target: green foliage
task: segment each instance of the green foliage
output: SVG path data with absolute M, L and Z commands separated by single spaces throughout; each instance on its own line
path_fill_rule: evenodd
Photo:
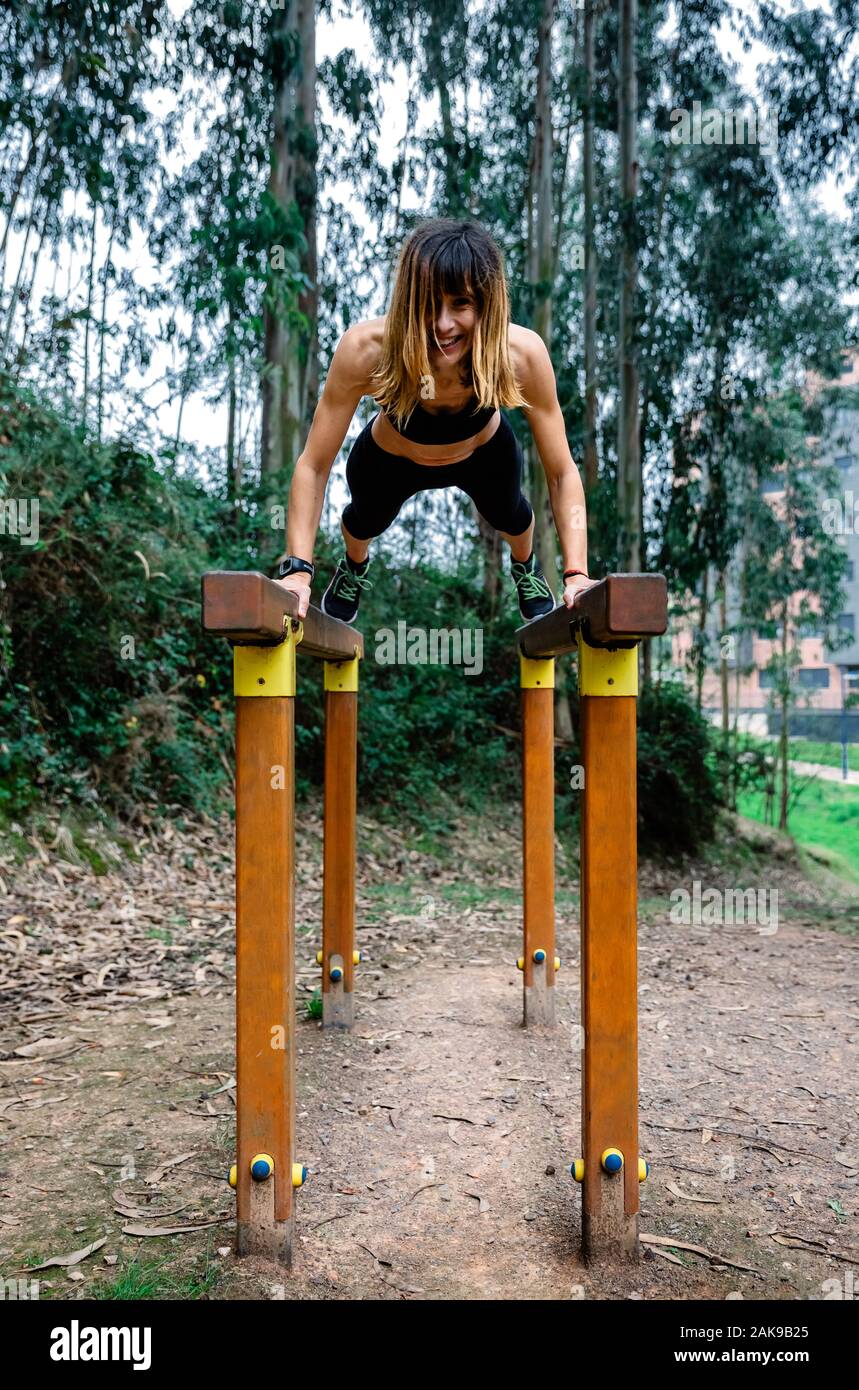
M 714 766 L 711 730 L 706 721 L 697 711 L 684 687 L 676 682 L 663 682 L 644 689 L 639 700 L 638 767 L 638 804 L 641 847 L 669 855 L 698 852 L 714 836 L 719 808 L 723 800 Z
M 129 813 L 142 802 L 210 807 L 225 774 L 221 753 L 229 734 L 227 648 L 204 639 L 198 622 L 199 573 L 215 564 L 222 545 L 222 507 L 198 482 L 123 442 L 98 445 L 0 378 L 0 493 L 6 499 L 39 501 L 38 540 L 28 545 L 6 525 L 2 540 L 4 588 L 0 592 L 0 634 L 2 641 L 0 807 L 17 814 L 37 800 L 101 804 Z

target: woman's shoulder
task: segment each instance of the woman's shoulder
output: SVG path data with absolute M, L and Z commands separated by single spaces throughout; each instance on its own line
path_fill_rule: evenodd
M 355 323 L 344 332 L 337 347 L 336 354 L 338 365 L 356 387 L 365 387 L 364 394 L 370 394 L 371 379 L 379 363 L 383 341 L 385 316 Z
M 512 366 L 517 379 L 530 374 L 536 365 L 545 355 L 546 351 L 544 341 L 537 332 L 529 328 L 511 322 L 508 326 L 508 345 Z

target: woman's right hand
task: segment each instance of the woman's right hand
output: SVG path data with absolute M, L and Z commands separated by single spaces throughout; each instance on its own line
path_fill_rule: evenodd
M 275 581 L 297 595 L 299 604 L 298 613 L 298 618 L 303 620 L 306 616 L 310 602 L 311 592 L 311 587 L 308 574 L 302 572 L 294 575 L 288 575 Z

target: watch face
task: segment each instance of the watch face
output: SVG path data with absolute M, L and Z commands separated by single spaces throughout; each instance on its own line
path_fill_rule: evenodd
M 310 574 L 311 570 L 302 562 L 296 561 L 294 557 L 290 558 L 281 562 L 279 568 L 279 577 L 285 577 L 290 574 L 297 573 L 306 573 Z

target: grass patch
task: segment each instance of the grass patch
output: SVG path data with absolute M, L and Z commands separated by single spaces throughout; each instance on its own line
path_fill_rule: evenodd
M 186 1274 L 171 1270 L 166 1259 L 161 1261 L 133 1259 L 109 1281 L 101 1280 L 92 1290 L 93 1297 L 100 1301 L 134 1301 L 150 1299 L 191 1301 L 209 1294 L 218 1282 L 221 1272 L 218 1266 L 212 1262 L 209 1249 L 195 1261 L 199 1267 Z
M 812 851 L 838 873 L 855 883 L 859 882 L 859 788 L 812 780 L 807 784 L 789 814 L 789 831 L 797 843 Z M 764 824 L 764 798 L 758 794 L 747 793 L 739 798 L 739 813 Z

